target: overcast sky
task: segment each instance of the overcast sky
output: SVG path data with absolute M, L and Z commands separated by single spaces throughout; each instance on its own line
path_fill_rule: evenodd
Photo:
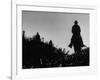
M 44 40 L 47 41 L 52 40 L 55 45 L 55 46 L 68 49 L 68 46 L 70 42 L 70 40 L 72 36 L 71 30 L 75 20 L 78 20 L 81 30 L 82 39 L 83 39 L 85 45 L 89 46 L 89 14 L 77 13 L 63 13 L 51 12 L 47 12 L 31 11 L 22 11 L 22 29 L 27 33 L 25 33 L 27 37 L 31 37 L 37 33 L 38 32 L 39 32 L 41 37 L 44 37 Z

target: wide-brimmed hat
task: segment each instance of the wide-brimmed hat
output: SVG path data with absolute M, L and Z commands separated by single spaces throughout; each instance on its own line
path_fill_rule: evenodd
M 76 24 L 79 22 L 76 20 L 73 22 Z

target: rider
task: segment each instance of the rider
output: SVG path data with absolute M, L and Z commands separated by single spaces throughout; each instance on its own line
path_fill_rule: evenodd
M 74 52 L 79 54 L 81 50 L 81 48 L 85 46 L 83 43 L 83 42 L 80 32 L 81 34 L 81 30 L 79 24 L 78 26 L 78 22 L 79 21 L 75 20 L 74 25 L 72 27 L 72 35 L 73 33 L 70 44 L 69 45 L 69 46 L 71 49 L 73 45 L 74 49 Z

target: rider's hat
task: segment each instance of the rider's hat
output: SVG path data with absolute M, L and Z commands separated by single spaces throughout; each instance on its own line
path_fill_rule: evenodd
M 76 24 L 79 22 L 76 20 L 73 22 Z

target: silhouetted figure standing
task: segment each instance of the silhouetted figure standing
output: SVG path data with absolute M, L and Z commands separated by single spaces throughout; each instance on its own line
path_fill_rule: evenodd
M 78 26 L 78 22 L 77 19 L 74 23 L 74 25 L 72 27 L 72 32 L 73 34 L 71 40 L 71 44 L 70 42 L 69 46 L 71 49 L 73 45 L 74 49 L 74 52 L 78 54 L 80 53 L 82 47 L 86 45 L 83 44 L 83 42 L 80 32 L 81 34 L 81 30 L 79 24 Z

